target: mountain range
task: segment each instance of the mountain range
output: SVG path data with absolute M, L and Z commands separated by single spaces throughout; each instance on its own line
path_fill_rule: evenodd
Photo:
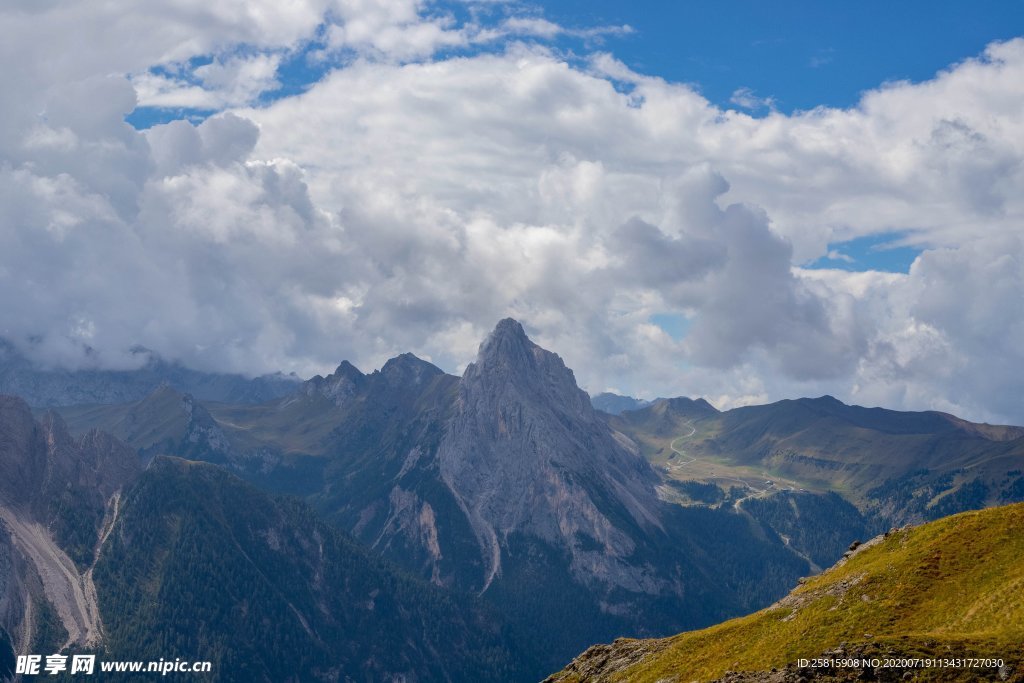
M 227 375 L 177 374 L 156 360 L 143 372 L 33 370 L 21 356 L 0 356 L 0 378 L 50 377 L 26 402 L 9 397 L 0 428 L 0 464 L 13 474 L 3 491 L 0 585 L 0 658 L 36 645 L 95 646 L 131 659 L 194 654 L 224 672 L 247 666 L 246 680 L 285 680 L 278 653 L 299 652 L 297 680 L 538 680 L 590 645 L 623 636 L 656 637 L 707 626 L 780 600 L 798 580 L 836 562 L 851 543 L 894 526 L 1023 499 L 1024 428 L 973 424 L 942 413 L 907 413 L 847 406 L 828 396 L 720 411 L 703 399 L 590 400 L 559 356 L 534 344 L 517 321 L 499 322 L 460 378 L 408 353 L 367 374 L 345 361 L 329 376 L 251 380 Z M 90 596 L 60 607 L 60 593 Z M 51 390 L 62 376 L 73 391 Z M 182 610 L 197 595 L 204 609 Z
M 221 464 L 258 486 L 302 496 L 323 515 L 390 561 L 439 586 L 480 596 L 499 610 L 516 629 L 536 639 L 530 646 L 547 669 L 558 666 L 585 644 L 624 633 L 663 633 L 713 622 L 777 598 L 798 577 L 810 571 L 808 561 L 731 509 L 679 507 L 663 500 L 658 488 L 663 480 L 630 439 L 610 427 L 558 356 L 531 343 L 518 321 L 503 320 L 459 379 L 408 353 L 367 375 L 345 362 L 328 377 L 314 377 L 289 396 L 258 405 L 203 403 L 164 384 L 143 400 L 131 404 L 75 407 L 60 410 L 75 430 L 102 427 L 133 446 L 143 458 L 160 453 Z
M 638 442 L 647 458 L 682 477 L 729 485 L 761 486 L 769 478 L 788 490 L 835 491 L 855 505 L 880 528 L 933 519 L 965 510 L 1024 500 L 1024 428 L 973 423 L 939 411 L 904 412 L 847 405 L 828 395 L 739 408 L 720 412 L 701 399 L 662 399 L 646 407 L 608 418 L 610 424 Z M 686 456 L 673 452 L 670 441 L 684 434 L 675 444 Z

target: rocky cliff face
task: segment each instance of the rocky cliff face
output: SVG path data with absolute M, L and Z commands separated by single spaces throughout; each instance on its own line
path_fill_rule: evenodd
M 0 494 L 0 630 L 15 652 L 24 652 L 32 643 L 57 648 L 70 645 L 95 646 L 102 640 L 102 628 L 91 574 L 104 530 L 113 522 L 120 490 L 138 475 L 140 468 L 136 453 L 109 435 L 92 430 L 75 440 L 60 417 L 50 412 L 36 422 L 24 400 L 0 395 Z
M 73 491 L 78 498 L 106 500 L 140 471 L 137 455 L 123 444 L 107 434 L 91 429 L 77 439 L 73 438 L 62 418 L 51 411 L 36 421 L 26 403 L 17 397 L 0 396 L 0 469 L 5 475 L 0 481 L 0 503 L 42 518 L 52 511 L 54 499 L 62 496 L 65 491 Z
M 296 397 L 300 396 L 313 397 L 319 396 L 331 400 L 335 405 L 340 407 L 356 394 L 364 383 L 366 378 L 364 374 L 347 361 L 343 361 L 338 367 L 334 373 L 325 377 L 318 375 L 303 383 L 296 393 Z
M 573 374 L 558 356 L 530 342 L 518 321 L 503 319 L 480 348 L 477 360 L 467 367 L 460 385 L 456 411 L 438 451 L 441 476 L 469 519 L 486 562 L 483 590 L 501 573 L 502 545 L 512 532 L 534 536 L 569 553 L 574 577 L 585 583 L 606 583 L 634 590 L 644 583 L 641 569 L 624 562 L 636 548 L 630 534 L 636 529 L 651 531 L 661 526 L 654 488 L 658 479 L 648 463 L 616 438 L 595 413 L 586 394 L 577 387 Z
M 417 457 L 419 476 L 402 485 L 408 495 L 421 497 L 441 483 L 457 507 L 436 515 L 437 554 L 458 561 L 460 586 L 483 594 L 514 621 L 531 628 L 539 640 L 531 645 L 553 662 L 593 634 L 614 635 L 669 632 L 677 624 L 701 625 L 780 595 L 789 582 L 808 570 L 805 562 L 786 549 L 776 536 L 764 533 L 731 509 L 683 508 L 660 501 L 655 489 L 661 480 L 631 440 L 609 426 L 607 416 L 596 412 L 561 358 L 531 342 L 518 322 L 504 319 L 480 347 L 478 356 L 461 377 L 435 451 L 424 448 Z M 469 536 L 470 550 L 452 542 Z

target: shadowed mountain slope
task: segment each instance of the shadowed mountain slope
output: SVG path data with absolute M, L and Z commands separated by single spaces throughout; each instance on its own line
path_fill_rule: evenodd
M 504 628 L 502 617 L 471 598 L 455 596 L 399 572 L 322 521 L 306 506 L 293 500 L 275 500 L 213 465 L 160 457 L 125 495 L 120 514 L 95 572 L 108 637 L 107 644 L 111 658 L 154 659 L 173 657 L 214 662 L 213 681 L 353 680 L 464 681 L 489 680 L 528 680 L 535 667 L 525 653 L 515 650 L 516 638 Z
M 143 473 L 137 452 L 96 429 L 74 439 L 56 413 L 35 420 L 28 405 L 13 396 L 0 399 L 0 528 L 0 663 L 5 667 L 16 654 L 90 651 L 115 659 L 183 658 L 213 661 L 215 681 L 350 680 L 465 681 L 488 680 L 531 680 L 542 670 L 498 612 L 474 598 L 446 591 L 401 571 L 321 519 L 304 502 L 270 497 L 216 465 L 156 456 Z M 118 424 L 146 443 L 182 443 L 172 437 L 199 414 L 198 425 L 213 419 L 172 390 L 162 389 L 127 412 L 141 419 Z
M 60 417 L 50 412 L 35 421 L 28 405 L 18 397 L 0 396 L 0 527 L 0 632 L 10 651 L 23 653 L 33 647 L 52 652 L 67 646 L 94 647 L 102 642 L 103 630 L 92 574 L 100 540 L 110 515 L 116 510 L 119 493 L 141 470 L 136 452 L 106 434 L 92 430 L 74 439 Z

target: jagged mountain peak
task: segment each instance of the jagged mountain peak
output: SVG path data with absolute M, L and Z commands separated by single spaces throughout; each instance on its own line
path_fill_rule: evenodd
M 647 463 L 621 445 L 593 409 L 586 393 L 577 386 L 574 375 L 557 355 L 531 342 L 518 322 L 506 318 L 481 345 L 476 362 L 468 366 L 459 385 L 458 409 L 439 448 L 440 472 L 468 518 L 480 544 L 487 567 L 483 585 L 485 589 L 501 571 L 502 539 L 513 533 L 524 532 L 571 554 L 576 572 L 587 562 L 607 565 L 592 572 L 613 585 L 634 579 L 617 574 L 611 565 L 631 554 L 636 544 L 620 524 L 655 527 L 659 525 L 654 485 L 656 476 Z M 588 539 L 603 551 L 598 559 L 589 555 L 580 539 Z
M 522 341 L 529 341 L 524 329 L 521 323 L 513 318 L 509 317 L 501 320 L 497 323 L 489 338 L 502 337 L 508 337 L 518 339 Z
M 301 396 L 326 398 L 339 407 L 344 406 L 355 396 L 369 387 L 386 388 L 387 391 L 425 384 L 435 377 L 445 374 L 441 369 L 411 353 L 404 353 L 387 361 L 382 368 L 369 375 L 364 374 L 347 361 L 343 361 L 334 372 L 326 377 L 318 375 L 305 382 L 296 397 L 285 399 L 282 405 L 290 405 Z
M 411 353 L 405 353 L 388 360 L 379 372 L 390 384 L 419 384 L 444 373 L 441 369 L 427 361 L 419 358 Z
M 338 366 L 331 376 L 336 377 L 345 377 L 352 381 L 357 381 L 365 376 L 363 372 L 362 372 L 347 360 L 343 360 Z
M 312 397 L 317 396 L 326 398 L 339 406 L 344 405 L 350 397 L 356 393 L 366 376 L 353 365 L 347 361 L 342 361 L 334 372 L 326 377 L 318 375 L 304 382 L 298 394 Z M 284 401 L 285 405 L 290 404 L 294 399 L 289 398 Z
M 534 365 L 533 359 L 534 349 L 539 348 L 529 339 L 520 323 L 512 318 L 507 318 L 500 321 L 495 328 L 480 345 L 475 366 L 493 371 L 498 370 L 509 370 L 521 372 Z
M 506 318 L 499 322 L 493 331 L 480 346 L 476 361 L 468 365 L 463 376 L 463 400 L 469 400 L 472 393 L 518 394 L 518 401 L 539 402 L 549 410 L 559 413 L 569 413 L 588 421 L 597 420 L 588 395 L 577 385 L 574 373 L 565 364 L 559 355 L 543 348 L 531 341 L 520 323 L 512 318 Z

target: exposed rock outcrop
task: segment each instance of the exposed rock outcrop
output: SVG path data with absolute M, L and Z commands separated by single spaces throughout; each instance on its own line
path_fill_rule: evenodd
M 303 383 L 295 396 L 315 397 L 320 396 L 326 398 L 339 407 L 343 405 L 356 394 L 365 381 L 366 376 L 348 361 L 343 361 L 333 373 L 325 377 L 318 375 Z
M 570 551 L 574 573 L 579 580 L 605 582 L 634 590 L 642 580 L 619 561 L 633 552 L 635 544 L 623 527 L 626 523 L 646 530 L 660 525 L 654 489 L 658 478 L 648 463 L 619 444 L 592 408 L 588 395 L 577 387 L 574 376 L 558 356 L 529 341 L 520 323 L 506 318 L 481 346 L 477 360 L 466 368 L 460 387 L 457 412 L 438 451 L 442 477 L 465 511 L 488 562 L 484 590 L 501 570 L 501 543 L 511 532 L 523 532 Z
M 94 647 L 102 640 L 102 627 L 91 572 L 109 502 L 141 471 L 136 453 L 107 434 L 93 430 L 75 440 L 60 417 L 49 412 L 36 422 L 27 404 L 19 398 L 0 395 L 0 469 L 6 476 L 0 482 L 0 624 L 16 652 L 23 652 L 34 639 L 38 620 L 34 612 L 42 601 L 55 612 L 66 634 L 66 641 L 56 646 L 80 645 Z

